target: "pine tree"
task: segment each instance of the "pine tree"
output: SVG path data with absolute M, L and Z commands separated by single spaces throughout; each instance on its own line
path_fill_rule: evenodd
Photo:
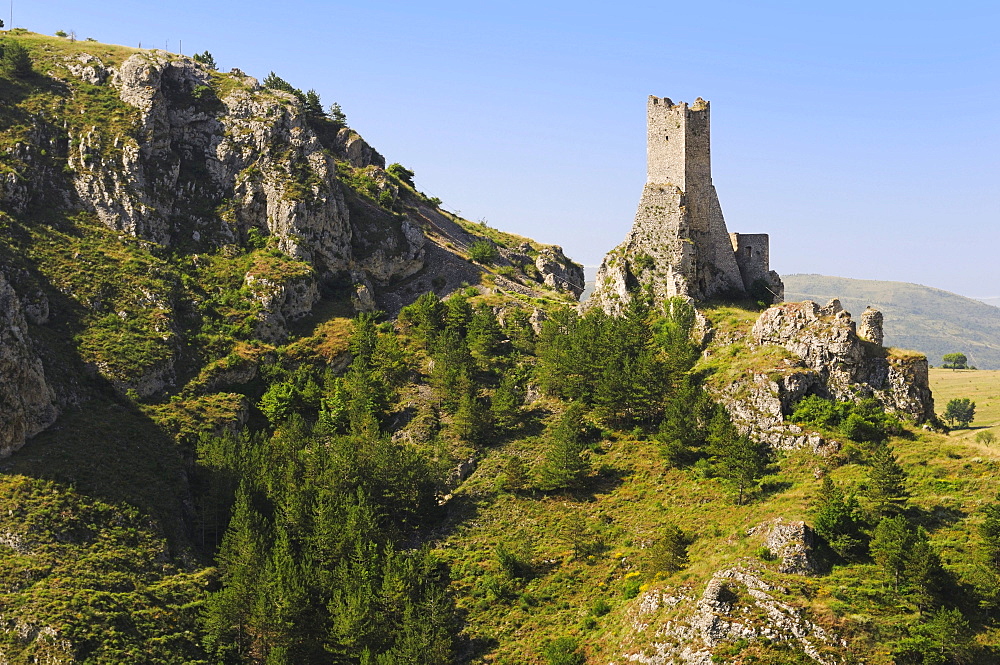
M 533 354 L 536 346 L 537 336 L 535 331 L 531 324 L 529 315 L 519 307 L 506 311 L 502 328 L 505 335 L 509 338 L 514 349 L 523 354 Z
M 473 311 L 467 297 L 464 294 L 460 293 L 453 296 L 446 301 L 445 324 L 446 329 L 455 332 L 459 338 L 465 340 L 471 322 L 473 317 Z
M 680 467 L 694 461 L 698 450 L 704 443 L 705 433 L 703 427 L 698 423 L 697 406 L 702 392 L 689 377 L 684 376 L 672 395 L 665 402 L 663 416 L 656 437 L 660 445 L 661 454 L 671 466 Z
M 499 384 L 492 397 L 490 404 L 493 424 L 500 432 L 512 431 L 520 425 L 521 419 L 521 410 L 524 403 L 525 395 L 521 385 L 521 378 L 515 369 L 504 374 L 501 378 Z
M 852 495 L 846 496 L 841 488 L 837 487 L 829 476 L 825 476 L 812 508 L 814 519 L 813 527 L 818 535 L 824 539 L 837 554 L 845 557 L 857 553 L 863 544 L 859 514 L 860 510 L 856 498 Z
M 585 446 L 581 436 L 584 408 L 581 403 L 575 402 L 570 405 L 549 436 L 549 446 L 542 466 L 539 473 L 539 488 L 546 491 L 564 489 L 579 485 L 590 471 L 589 461 L 584 454 Z
M 943 574 L 943 570 L 939 556 L 931 544 L 926 530 L 921 526 L 913 532 L 907 548 L 903 573 L 910 597 L 917 606 L 923 610 L 930 608 L 934 605 L 941 589 Z
M 445 315 L 447 308 L 434 293 L 424 293 L 414 303 L 402 309 L 399 316 L 399 322 L 403 329 L 411 334 L 423 343 L 427 349 L 432 348 L 438 334 L 444 329 Z
M 672 573 L 681 570 L 689 564 L 688 549 L 693 540 L 690 535 L 686 534 L 676 525 L 671 524 L 664 527 L 661 538 L 649 550 L 649 567 L 652 572 Z
M 707 439 L 712 458 L 714 472 L 728 484 L 736 497 L 737 505 L 743 505 L 753 487 L 765 474 L 769 468 L 771 453 L 766 443 L 757 442 L 738 432 L 724 408 L 718 408 L 709 425 Z
M 200 54 L 195 54 L 193 57 L 194 60 L 204 65 L 211 70 L 216 70 L 217 66 L 216 62 L 212 54 L 207 50 Z
M 902 515 L 883 518 L 874 529 L 869 547 L 872 557 L 894 589 L 898 589 L 903 580 L 906 563 L 907 550 L 912 540 L 906 520 Z
M 863 494 L 869 505 L 870 512 L 876 517 L 897 514 L 904 509 L 908 498 L 908 493 L 905 488 L 906 472 L 899 464 L 891 447 L 885 444 L 877 444 L 868 461 L 869 468 Z
M 244 483 L 237 493 L 232 519 L 224 537 L 217 559 L 222 576 L 223 588 L 207 597 L 205 611 L 206 643 L 208 650 L 225 660 L 232 658 L 243 660 L 248 658 L 257 645 L 258 636 L 254 624 L 254 608 L 257 603 L 258 573 L 266 560 L 265 536 L 263 518 L 251 507 L 250 490 Z
M 502 353 L 502 335 L 498 320 L 492 309 L 484 304 L 476 307 L 468 329 L 468 344 L 470 353 L 481 371 L 489 370 L 496 357 Z
M 310 89 L 305 94 L 304 111 L 308 120 L 313 121 L 324 119 L 326 116 L 319 94 L 314 89 Z
M 342 126 L 346 126 L 347 123 L 345 114 L 339 103 L 335 102 L 330 105 L 328 113 L 332 121 L 337 125 Z
M 521 457 L 517 455 L 509 455 L 505 463 L 502 474 L 497 482 L 500 490 L 511 492 L 516 492 L 525 488 L 528 482 L 528 477 L 526 465 Z
M 453 417 L 453 427 L 456 435 L 461 439 L 468 442 L 480 442 L 485 436 L 489 427 L 489 412 L 484 406 L 479 398 L 475 384 L 469 382 L 465 391 L 460 399 L 458 407 Z

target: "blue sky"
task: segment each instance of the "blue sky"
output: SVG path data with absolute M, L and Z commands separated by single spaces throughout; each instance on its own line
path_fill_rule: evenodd
M 210 49 L 222 69 L 236 67 L 262 79 L 271 69 L 297 87 L 317 89 L 325 103 L 340 102 L 351 124 L 388 158 L 415 170 L 418 187 L 468 218 L 563 246 L 570 256 L 591 266 L 629 230 L 645 177 L 645 99 L 651 94 L 689 102 L 699 95 L 712 102 L 714 178 L 730 230 L 771 233 L 771 266 L 783 273 L 808 272 L 859 278 L 917 282 L 974 297 L 1000 296 L 1000 109 L 1000 3 L 992 2 L 667 2 L 369 2 L 170 2 L 14 0 L 14 25 L 49 34 L 61 29 L 107 42 L 197 52 Z

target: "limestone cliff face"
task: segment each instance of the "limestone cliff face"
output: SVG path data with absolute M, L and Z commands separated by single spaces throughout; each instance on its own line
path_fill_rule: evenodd
M 869 309 L 865 317 L 865 331 L 870 340 L 862 339 L 855 330 L 855 323 L 836 299 L 822 307 L 811 301 L 774 306 L 762 313 L 752 328 L 751 339 L 754 346 L 781 346 L 793 355 L 780 366 L 757 371 L 720 390 L 718 395 L 726 405 L 735 422 L 745 431 L 779 449 L 808 448 L 823 453 L 838 446 L 783 420 L 799 400 L 810 394 L 838 400 L 852 400 L 862 397 L 874 397 L 889 410 L 911 417 L 918 424 L 934 418 L 934 406 L 929 381 L 926 356 L 895 352 L 870 341 L 881 337 L 881 314 Z
M 351 209 L 361 205 L 339 181 L 334 158 L 339 157 L 358 167 L 367 167 L 380 189 L 386 188 L 385 160 L 355 132 L 344 127 L 324 145 L 292 94 L 262 87 L 256 80 L 235 70 L 219 85 L 219 76 L 192 60 L 158 51 L 136 53 L 114 68 L 87 54 L 66 60 L 65 67 L 48 73 L 57 78 L 77 77 L 95 87 L 109 105 L 113 96 L 128 108 L 100 124 L 60 127 L 41 116 L 33 117 L 27 141 L 17 144 L 10 155 L 20 173 L 6 173 L 0 183 L 0 205 L 17 213 L 42 202 L 94 212 L 106 226 L 160 246 L 197 251 L 245 241 L 252 230 L 275 239 L 278 249 L 313 265 L 319 275 L 357 269 L 371 273 L 376 282 L 406 276 L 423 267 L 423 235 L 411 225 L 388 238 L 352 218 L 352 212 L 365 218 L 373 215 Z M 377 222 L 392 224 L 392 215 L 377 209 Z
M 568 259 L 563 253 L 561 247 L 552 246 L 543 249 L 539 252 L 535 260 L 535 265 L 541 276 L 544 284 L 554 289 L 571 293 L 578 298 L 585 288 L 585 275 L 582 267 Z
M 20 300 L 4 274 L 0 272 L 0 406 L 0 456 L 4 456 L 21 447 L 27 439 L 43 430 L 53 423 L 58 415 L 56 396 L 46 380 L 44 369 L 28 333 L 28 325 Z
M 754 326 L 752 336 L 755 344 L 774 344 L 784 347 L 802 359 L 806 367 L 815 372 L 828 396 L 844 400 L 864 396 L 876 397 L 887 409 L 909 415 L 919 424 L 934 416 L 933 398 L 930 390 L 926 357 L 918 354 L 896 355 L 873 341 L 862 340 L 857 333 L 850 314 L 842 309 L 839 301 L 833 300 L 823 308 L 810 301 L 779 305 L 765 311 Z M 865 318 L 867 334 L 876 339 L 881 339 L 881 314 L 869 309 Z

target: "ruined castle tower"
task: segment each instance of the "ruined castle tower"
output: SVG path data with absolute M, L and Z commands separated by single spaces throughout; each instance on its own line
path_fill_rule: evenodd
M 593 301 L 610 313 L 618 313 L 626 306 L 636 289 L 649 289 L 657 302 L 675 296 L 704 300 L 724 294 L 740 295 L 750 290 L 759 279 L 767 283 L 775 301 L 781 300 L 781 281 L 768 267 L 768 238 L 766 234 L 729 234 L 712 180 L 711 171 L 709 103 L 699 97 L 691 106 L 651 95 L 647 105 L 647 179 L 632 228 L 623 243 L 606 256 L 597 274 Z

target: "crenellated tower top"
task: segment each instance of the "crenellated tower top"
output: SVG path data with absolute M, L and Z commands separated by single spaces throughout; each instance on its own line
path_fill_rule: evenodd
M 689 106 L 686 102 L 675 104 L 668 98 L 649 96 L 647 106 L 647 184 L 673 184 L 685 192 L 692 186 L 711 185 L 710 132 L 710 104 L 700 97 Z

